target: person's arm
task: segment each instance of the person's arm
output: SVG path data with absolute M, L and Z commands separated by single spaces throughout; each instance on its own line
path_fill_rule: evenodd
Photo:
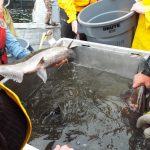
M 30 51 L 22 47 L 15 37 L 10 33 L 9 29 L 6 29 L 6 47 L 8 51 L 8 53 L 9 53 L 17 59 L 21 59 L 21 58 L 25 57 L 30 54 Z
M 60 8 L 64 9 L 65 12 L 69 19 L 68 18 L 67 23 L 71 23 L 72 31 L 77 34 L 77 16 L 76 18 L 77 12 L 75 6 L 72 1 L 68 0 L 58 0 L 59 6 Z

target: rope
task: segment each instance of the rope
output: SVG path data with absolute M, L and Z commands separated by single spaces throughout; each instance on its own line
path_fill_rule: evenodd
M 43 33 L 40 43 L 39 50 L 43 48 L 42 47 L 45 40 L 46 41 L 49 35 L 50 37 L 52 35 L 52 31 L 51 30 L 47 30 L 49 31 Z

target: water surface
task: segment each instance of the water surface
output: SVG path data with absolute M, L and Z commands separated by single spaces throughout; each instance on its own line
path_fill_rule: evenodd
M 131 84 L 131 80 L 112 74 L 108 73 L 98 70 L 85 68 L 80 66 L 66 65 L 55 72 L 49 75 L 49 80 L 43 86 L 31 99 L 26 102 L 26 107 L 32 120 L 33 126 L 33 131 L 31 139 L 30 144 L 42 150 L 49 150 L 53 148 L 56 144 L 68 144 L 76 150 L 142 150 L 146 149 L 146 144 L 144 140 L 142 131 L 135 128 L 136 116 L 137 115 L 127 109 L 125 104 L 120 95 L 129 89 L 129 85 Z
M 15 23 L 27 23 L 32 21 L 32 9 L 27 9 L 20 8 L 16 9 L 9 9 L 9 11 L 11 15 L 14 22 Z

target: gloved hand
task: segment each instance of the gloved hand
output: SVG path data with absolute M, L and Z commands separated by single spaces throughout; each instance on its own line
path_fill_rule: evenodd
M 144 116 L 139 117 L 136 124 L 137 128 L 143 128 L 144 130 L 144 134 L 145 138 L 150 138 L 150 112 L 147 113 L 143 115 Z
M 18 54 L 17 59 L 20 59 L 25 57 L 29 55 L 30 54 L 32 53 L 28 50 L 26 48 L 25 50 Z
M 134 4 L 133 5 L 131 9 L 131 11 L 134 11 L 140 14 L 145 14 L 144 6 L 141 2 L 137 2 Z

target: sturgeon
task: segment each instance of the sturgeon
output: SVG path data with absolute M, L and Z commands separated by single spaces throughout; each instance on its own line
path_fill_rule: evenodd
M 67 58 L 72 58 L 72 57 L 74 54 L 73 50 L 69 48 L 56 46 L 51 48 L 40 50 L 31 54 L 24 59 L 23 59 L 19 61 L 14 64 L 12 64 L 0 65 L 0 75 L 4 77 L 5 78 L 13 80 L 19 83 L 20 83 L 24 80 L 23 79 L 24 74 L 29 74 L 35 72 L 37 72 L 37 75 L 42 79 L 45 84 L 47 80 L 47 75 L 46 68 Z

